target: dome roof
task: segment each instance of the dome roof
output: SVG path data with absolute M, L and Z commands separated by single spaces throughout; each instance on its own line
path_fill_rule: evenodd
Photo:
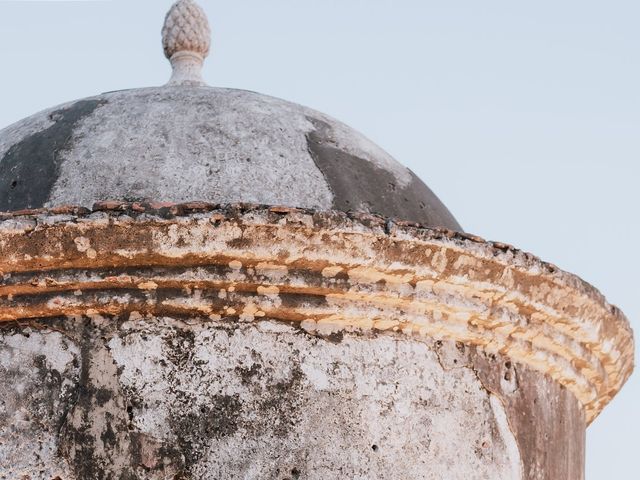
M 420 179 L 359 133 L 326 115 L 292 103 L 246 91 L 201 87 L 178 86 L 114 92 L 73 102 L 37 114 L 0 131 L 0 210 L 5 211 L 64 205 L 92 206 L 94 202 L 107 200 L 233 203 L 242 202 L 376 213 L 395 218 L 455 229 L 460 228 L 446 208 Z
M 0 211 L 71 205 L 91 207 L 95 202 L 108 200 L 170 202 L 250 203 L 373 213 L 432 226 L 460 230 L 460 226 L 441 202 L 422 181 L 383 150 L 351 128 L 317 111 L 279 99 L 246 91 L 208 87 L 203 83 L 200 68 L 209 48 L 209 31 L 205 15 L 194 2 L 181 0 L 169 11 L 163 32 L 163 44 L 174 69 L 171 81 L 163 87 L 112 92 L 68 103 L 34 115 L 0 131 Z

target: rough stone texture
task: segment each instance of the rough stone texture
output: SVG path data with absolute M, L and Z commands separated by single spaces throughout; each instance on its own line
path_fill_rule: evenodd
M 503 400 L 512 431 L 518 441 L 525 479 L 584 479 L 585 422 L 581 407 L 576 402 L 575 398 L 570 392 L 547 377 L 541 378 L 538 373 L 504 358 L 497 362 L 494 355 L 476 355 L 470 359 L 486 390 L 497 393 Z
M 44 333 L 28 329 L 8 334 L 0 333 L 0 424 L 0 479 L 7 480 L 70 478 L 70 470 L 67 461 L 59 457 L 58 435 L 76 401 L 81 364 L 79 356 L 80 351 L 76 343 L 60 333 L 49 329 Z
M 366 138 L 338 121 L 310 109 L 281 100 L 250 92 L 206 87 L 180 86 L 114 92 L 60 106 L 33 116 L 0 131 L 0 211 L 6 211 L 73 204 L 87 207 L 104 200 L 235 203 L 245 202 L 306 208 L 348 210 L 370 213 L 456 230 L 462 229 L 438 198 L 411 172 Z
M 460 233 L 365 215 L 246 205 L 110 203 L 97 204 L 93 210 L 71 207 L 0 214 L 0 383 L 17 387 L 1 390 L 0 451 L 28 453 L 0 455 L 0 478 L 55 479 L 317 479 L 463 479 L 582 480 L 585 428 L 622 386 L 633 369 L 633 338 L 626 318 L 587 283 L 515 248 Z
M 28 205 L 44 205 L 55 185 L 63 160 L 60 153 L 70 147 L 74 130 L 82 120 L 102 104 L 99 100 L 87 100 L 77 102 L 67 108 L 62 109 L 52 112 L 49 116 L 52 120 L 46 127 L 38 131 L 31 131 L 28 141 L 19 142 L 11 146 L 6 152 L 0 166 L 0 200 L 3 210 L 18 210 Z
M 209 49 L 209 27 L 203 11 L 193 0 L 178 0 L 170 10 L 163 31 L 163 47 L 174 68 L 169 87 L 108 93 L 41 112 L 0 132 L 0 212 L 0 261 L 0 479 L 40 480 L 333 479 L 395 479 L 583 480 L 585 427 L 621 388 L 633 369 L 633 337 L 626 318 L 587 283 L 514 248 L 461 233 L 460 226 L 427 186 L 383 151 L 345 125 L 310 109 L 249 92 L 202 87 L 201 65 Z M 246 202 L 281 206 L 250 206 Z
M 6 326 L 0 335 L 5 359 L 0 368 L 0 382 L 18 385 L 47 399 L 45 409 L 24 394 L 19 401 L 23 427 L 14 431 L 0 430 L 0 443 L 11 452 L 38 439 L 38 445 L 12 457 L 0 456 L 0 478 L 67 479 L 321 479 L 529 479 L 582 479 L 584 419 L 577 401 L 558 384 L 519 365 L 508 365 L 510 380 L 488 390 L 483 378 L 497 371 L 504 377 L 506 359 L 499 355 L 488 356 L 458 344 L 396 334 L 353 331 L 325 337 L 314 335 L 295 326 L 267 320 L 247 323 L 231 319 L 144 317 L 135 312 L 125 319 L 96 316 L 32 322 L 32 328 Z M 517 411 L 543 409 L 546 415 L 528 423 L 510 405 L 517 401 Z M 5 388 L 0 393 L 5 404 L 19 395 Z M 559 448 L 537 450 L 535 444 L 551 443 Z
M 633 370 L 633 336 L 627 319 L 595 289 L 574 276 L 510 247 L 454 232 L 394 223 L 379 217 L 261 207 L 193 204 L 154 207 L 141 204 L 108 204 L 93 212 L 74 208 L 37 212 L 15 212 L 0 220 L 0 321 L 84 314 L 88 311 L 110 315 L 136 311 L 161 315 L 207 314 L 213 318 L 232 316 L 247 319 L 264 317 L 297 322 L 309 330 L 326 331 L 352 326 L 383 331 L 399 331 L 478 345 L 490 353 L 498 352 L 551 377 L 571 391 L 583 405 L 590 423 L 622 386 Z

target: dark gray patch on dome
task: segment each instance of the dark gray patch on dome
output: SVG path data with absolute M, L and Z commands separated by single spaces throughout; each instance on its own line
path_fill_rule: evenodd
M 81 100 L 66 108 L 55 111 L 49 114 L 49 118 L 54 122 L 51 126 L 26 137 L 12 146 L 0 160 L 0 211 L 12 211 L 31 208 L 40 208 L 44 206 L 48 199 L 60 172 L 61 152 L 68 148 L 78 122 L 93 113 L 95 109 L 107 102 L 103 100 Z
M 333 209 L 345 211 L 367 211 L 395 219 L 417 222 L 429 227 L 443 227 L 462 232 L 461 227 L 445 206 L 429 188 L 410 170 L 411 180 L 407 185 L 401 186 L 392 172 L 381 168 L 370 162 L 338 148 L 332 138 L 330 125 L 322 120 L 307 116 L 308 120 L 314 125 L 315 130 L 307 134 L 307 142 L 309 151 L 316 164 L 323 174 L 333 193 Z

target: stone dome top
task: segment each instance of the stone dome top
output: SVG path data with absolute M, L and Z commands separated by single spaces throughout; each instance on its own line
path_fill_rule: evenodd
M 373 213 L 430 226 L 461 230 L 460 226 L 442 203 L 418 177 L 365 137 L 337 120 L 311 109 L 279 99 L 246 91 L 208 87 L 202 81 L 201 66 L 209 50 L 209 27 L 203 12 L 192 0 L 180 0 L 170 9 L 163 31 L 163 46 L 174 70 L 168 86 L 112 92 L 72 102 L 38 113 L 0 131 L 0 212 L 65 205 L 90 206 L 99 201 L 207 202 L 224 204 L 238 202 Z

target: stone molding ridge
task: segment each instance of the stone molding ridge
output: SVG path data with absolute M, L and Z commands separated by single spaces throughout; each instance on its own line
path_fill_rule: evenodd
M 344 331 L 387 331 L 460 342 L 502 355 L 550 376 L 574 394 L 584 407 L 587 422 L 591 422 L 620 389 L 633 371 L 634 338 L 627 318 L 594 288 L 582 280 L 513 247 L 466 234 L 385 219 L 379 216 L 249 205 L 161 204 L 103 202 L 90 209 L 71 207 L 0 214 L 0 322 L 26 322 L 30 320 L 87 315 L 122 316 L 153 314 L 158 316 L 199 318 L 203 321 L 234 318 L 249 322 L 267 318 L 288 322 L 316 335 L 332 335 Z

